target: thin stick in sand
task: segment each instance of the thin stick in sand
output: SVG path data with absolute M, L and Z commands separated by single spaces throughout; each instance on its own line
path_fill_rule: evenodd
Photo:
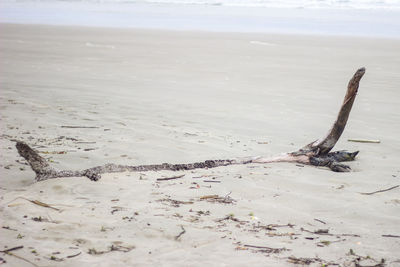
M 373 195 L 373 194 L 385 192 L 398 188 L 400 185 L 397 185 L 386 189 L 374 191 L 374 192 L 365 193 L 361 193 L 359 194 L 366 195 Z
M 380 140 L 366 139 L 348 139 L 349 142 L 353 142 L 368 143 L 378 143 L 382 142 Z

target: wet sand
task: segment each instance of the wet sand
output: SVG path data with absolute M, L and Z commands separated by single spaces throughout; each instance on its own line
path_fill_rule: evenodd
M 73 266 L 87 263 L 93 266 L 141 266 L 145 265 L 210 266 L 288 266 L 300 258 L 309 258 L 316 267 L 323 263 L 354 264 L 357 257 L 349 254 L 350 248 L 356 254 L 378 260 L 385 259 L 389 266 L 399 265 L 400 235 L 400 207 L 399 188 L 370 195 L 359 194 L 389 188 L 400 184 L 399 154 L 400 102 L 398 87 L 400 83 L 400 44 L 399 40 L 316 36 L 189 32 L 0 24 L 0 130 L 1 250 L 22 245 L 22 249 L 11 252 L 41 266 Z M 161 172 L 108 174 L 96 183 L 83 178 L 57 179 L 34 184 L 34 173 L 16 153 L 14 138 L 31 144 L 58 169 L 82 169 L 107 163 L 129 164 L 182 163 L 247 156 L 271 156 L 296 149 L 324 135 L 335 118 L 351 76 L 361 65 L 367 68 L 345 132 L 335 149 L 361 150 L 349 173 L 334 173 L 326 169 L 285 163 L 233 166 L 183 172 Z M 2 258 L 11 266 L 31 266 L 28 262 L 3 253 Z M 372 144 L 347 142 L 349 138 L 379 139 L 382 143 Z M 58 209 L 45 208 L 26 199 L 40 201 Z M 182 178 L 166 181 L 155 179 L 185 174 Z M 372 260 L 363 260 L 362 264 L 377 264 Z M 92 127 L 88 128 L 69 128 L 64 126 Z

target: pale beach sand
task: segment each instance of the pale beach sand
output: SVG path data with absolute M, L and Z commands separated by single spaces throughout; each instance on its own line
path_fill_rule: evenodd
M 0 193 L 0 250 L 20 246 L 24 247 L 11 252 L 14 256 L 0 253 L 5 266 L 197 266 L 292 266 L 294 258 L 311 258 L 311 266 L 334 263 L 344 266 L 354 266 L 357 256 L 348 254 L 351 250 L 358 255 L 373 258 L 360 261 L 364 265 L 375 265 L 383 258 L 388 266 L 400 266 L 400 188 L 370 195 L 361 194 L 400 185 L 400 40 L 364 38 L 170 31 L 0 24 Z M 347 83 L 356 69 L 363 66 L 367 68 L 346 129 L 335 149 L 360 150 L 357 160 L 349 164 L 353 170 L 348 173 L 335 173 L 326 169 L 292 164 L 251 164 L 181 172 L 106 173 L 98 183 L 82 178 L 56 179 L 35 183 L 33 171 L 16 152 L 14 138 L 31 144 L 58 169 L 82 169 L 108 163 L 131 164 L 182 163 L 247 156 L 271 156 L 295 150 L 324 135 L 331 126 L 345 93 Z M 349 138 L 379 139 L 382 143 L 372 144 L 347 142 Z M 226 196 L 227 204 L 203 197 L 210 195 Z M 184 175 L 181 179 L 156 182 L 157 178 Z M 59 210 L 37 205 L 27 200 L 38 200 Z M 83 126 L 96 128 L 72 129 L 61 126 Z M 254 246 L 276 248 L 271 250 Z

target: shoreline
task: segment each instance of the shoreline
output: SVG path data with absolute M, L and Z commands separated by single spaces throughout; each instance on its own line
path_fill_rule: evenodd
M 143 3 L 130 3 L 126 4 L 110 3 L 94 4 L 96 3 L 58 2 L 52 3 L 46 2 L 0 3 L 0 9 L 3 15 L 0 19 L 0 23 L 14 23 L 31 24 L 105 27 L 116 28 L 175 30 L 218 32 L 256 33 L 277 34 L 306 34 L 326 36 L 351 36 L 393 38 L 399 40 L 400 10 L 384 9 L 329 9 L 263 8 L 249 7 L 186 5 Z

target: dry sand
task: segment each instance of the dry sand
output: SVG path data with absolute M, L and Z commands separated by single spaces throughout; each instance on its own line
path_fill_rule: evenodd
M 383 258 L 388 266 L 400 266 L 400 188 L 370 195 L 361 194 L 400 185 L 400 92 L 400 40 L 309 36 L 159 31 L 16 25 L 1 24 L 0 29 L 1 148 L 0 174 L 1 250 L 18 246 L 22 248 L 0 256 L 7 266 L 152 266 L 289 266 L 297 258 L 308 258 L 296 262 L 318 266 L 327 262 L 354 267 L 357 257 L 348 252 L 371 258 L 360 261 L 364 265 L 375 265 Z M 110 162 L 132 165 L 163 162 L 180 163 L 245 156 L 269 156 L 294 150 L 322 136 L 329 128 L 341 103 L 348 80 L 361 65 L 367 68 L 347 127 L 336 149 L 361 150 L 349 173 L 335 173 L 325 169 L 293 164 L 255 164 L 175 173 L 171 172 L 105 174 L 97 183 L 84 178 L 55 179 L 34 184 L 34 173 L 17 154 L 13 139 L 25 140 L 60 169 L 82 169 Z M 380 144 L 350 143 L 349 138 L 380 139 Z M 181 179 L 157 182 L 156 178 L 185 174 Z M 58 209 L 47 208 L 28 201 L 38 200 Z M 89 126 L 98 128 L 72 129 L 61 126 Z M 210 195 L 217 195 L 222 198 L 203 198 Z

